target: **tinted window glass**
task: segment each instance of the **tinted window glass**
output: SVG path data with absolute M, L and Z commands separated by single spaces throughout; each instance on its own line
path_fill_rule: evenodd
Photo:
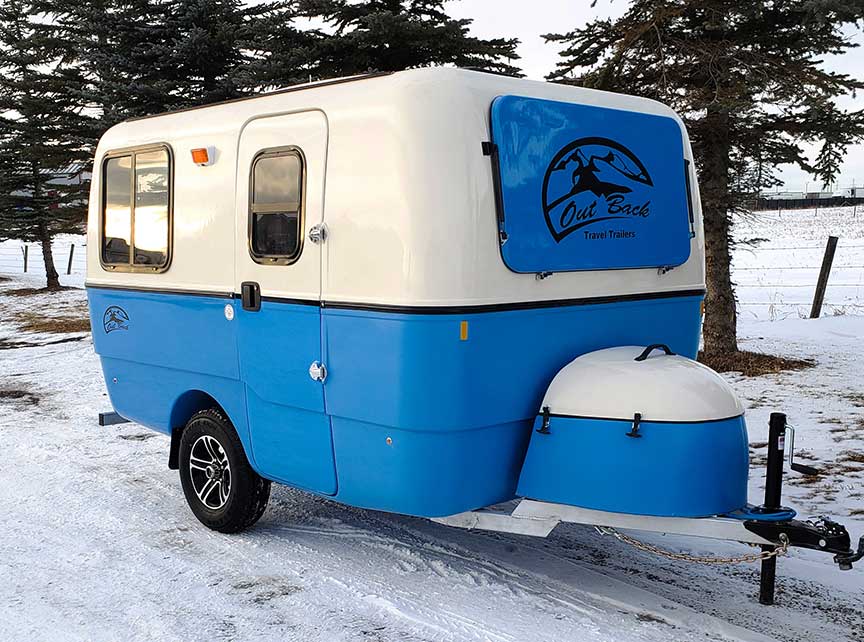
M 104 164 L 104 219 L 102 254 L 104 263 L 128 263 L 130 258 L 131 224 L 131 176 L 132 156 L 124 156 L 110 159 Z
M 302 240 L 301 231 L 302 176 L 303 168 L 302 160 L 298 153 L 282 151 L 260 155 L 253 165 L 252 174 L 252 199 L 250 217 L 250 246 L 253 257 L 264 261 L 291 260 L 299 254 Z
M 279 212 L 281 213 L 253 213 L 253 230 L 252 243 L 254 253 L 259 256 L 278 256 L 289 257 L 295 255 L 298 244 L 298 213 Z
M 169 161 L 167 151 L 159 150 L 136 154 L 135 163 L 136 185 L 134 219 L 134 243 L 135 247 L 134 264 L 157 266 L 165 264 L 167 260 L 168 243 L 169 175 Z
M 299 210 L 301 167 L 301 159 L 295 154 L 274 156 L 261 156 L 255 164 L 253 202 L 260 205 L 281 203 L 285 204 L 294 203 Z
M 118 268 L 134 266 L 157 268 L 167 266 L 169 249 L 170 185 L 171 173 L 169 152 L 166 148 L 142 151 L 133 151 L 126 155 L 110 158 L 103 164 L 103 206 L 102 261 Z M 130 251 L 130 244 L 134 246 L 134 251 Z

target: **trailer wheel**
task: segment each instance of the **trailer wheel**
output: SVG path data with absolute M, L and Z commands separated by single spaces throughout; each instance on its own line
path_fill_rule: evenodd
M 230 421 L 217 409 L 208 409 L 196 413 L 184 427 L 179 445 L 179 471 L 184 494 L 191 509 L 199 521 L 209 528 L 224 533 L 235 533 L 250 527 L 262 516 L 269 500 L 271 483 L 261 477 L 251 468 L 240 441 Z

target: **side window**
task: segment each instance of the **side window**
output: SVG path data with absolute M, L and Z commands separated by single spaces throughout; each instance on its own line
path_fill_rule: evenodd
M 138 150 L 109 157 L 103 162 L 102 231 L 101 248 L 103 265 L 110 270 L 160 271 L 166 269 L 169 262 L 171 158 L 167 148 L 161 147 L 154 149 Z
M 261 153 L 253 162 L 251 170 L 249 236 L 250 252 L 254 260 L 260 263 L 291 263 L 297 259 L 302 249 L 302 216 L 303 160 L 298 150 L 281 150 Z

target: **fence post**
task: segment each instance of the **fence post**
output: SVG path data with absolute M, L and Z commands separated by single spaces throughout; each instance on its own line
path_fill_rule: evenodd
M 67 267 L 67 275 L 71 274 L 72 265 L 74 253 L 75 245 L 73 242 L 70 247 L 68 262 Z
M 823 303 L 828 280 L 830 273 L 838 241 L 838 237 L 834 236 L 829 236 L 825 251 L 812 306 L 810 314 L 810 319 L 819 318 Z
M 22 247 L 23 257 L 24 273 L 26 273 L 28 268 L 28 247 L 26 244 Z

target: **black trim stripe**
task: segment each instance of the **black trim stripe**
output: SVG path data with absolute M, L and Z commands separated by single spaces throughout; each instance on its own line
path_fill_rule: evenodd
M 607 304 L 615 303 L 702 296 L 707 292 L 703 289 L 693 289 L 667 292 L 658 292 L 558 300 L 514 302 L 510 303 L 452 306 L 401 306 L 367 303 L 323 301 L 322 307 L 337 309 L 363 310 L 409 314 L 445 315 L 496 312 Z
M 714 423 L 724 422 L 742 417 L 744 413 L 717 419 L 689 420 L 670 420 L 648 419 L 642 418 L 639 425 L 652 424 L 673 424 Z M 553 418 L 576 419 L 610 421 L 614 421 L 632 423 L 635 418 L 603 417 L 576 415 L 572 415 L 557 413 L 549 413 L 548 417 Z M 547 416 L 542 413 L 538 413 L 536 417 L 542 417 Z
M 298 299 L 267 296 L 262 296 L 261 298 L 262 302 L 281 303 L 287 304 L 302 305 L 319 307 L 323 304 L 319 300 L 309 299 Z M 235 298 L 240 298 L 240 294 L 235 294 Z
M 218 292 L 201 290 L 175 289 L 156 288 L 143 286 L 132 286 L 108 284 L 100 284 L 85 282 L 85 288 L 92 289 L 99 289 L 162 294 L 170 294 L 219 298 L 231 299 L 240 296 L 232 292 Z
M 703 288 L 663 292 L 657 292 L 572 299 L 517 302 L 481 305 L 441 306 L 404 306 L 357 302 L 319 301 L 315 299 L 298 299 L 268 296 L 261 297 L 264 302 L 317 306 L 324 308 L 405 314 L 438 315 L 453 315 L 554 308 L 633 302 L 704 296 L 706 292 Z M 237 293 L 226 293 L 195 290 L 166 289 L 85 283 L 86 288 L 155 293 L 214 297 L 219 298 L 239 299 L 241 295 Z

